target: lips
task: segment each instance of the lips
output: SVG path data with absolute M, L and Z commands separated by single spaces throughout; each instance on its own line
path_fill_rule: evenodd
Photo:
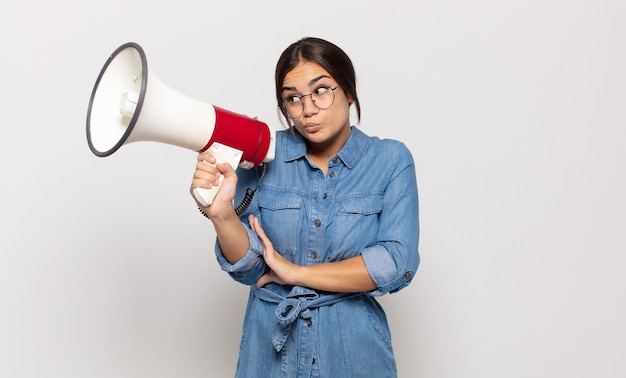
M 317 123 L 313 123 L 309 122 L 304 125 L 304 129 L 308 132 L 315 132 L 319 130 L 320 129 L 320 125 Z

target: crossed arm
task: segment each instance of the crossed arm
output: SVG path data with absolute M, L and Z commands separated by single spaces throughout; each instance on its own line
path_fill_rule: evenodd
M 271 270 L 257 280 L 256 286 L 261 287 L 272 282 L 287 285 L 296 285 L 329 292 L 365 292 L 375 290 L 377 286 L 368 273 L 366 266 L 362 257 L 358 256 L 335 262 L 329 262 L 306 266 L 297 265 L 287 260 L 277 252 L 261 226 L 258 218 L 250 215 L 249 220 L 252 230 L 256 233 L 263 244 L 264 249 L 263 258 Z M 216 184 L 219 176 L 224 175 L 222 186 L 211 206 L 202 208 L 212 221 L 216 231 L 218 240 L 224 257 L 233 264 L 246 255 L 249 247 L 248 235 L 244 225 L 239 219 L 234 210 L 232 203 L 234 197 L 237 178 L 236 174 L 229 164 L 215 164 L 215 159 L 209 154 L 200 154 L 192 183 L 191 192 L 196 187 L 204 187 L 208 188 Z

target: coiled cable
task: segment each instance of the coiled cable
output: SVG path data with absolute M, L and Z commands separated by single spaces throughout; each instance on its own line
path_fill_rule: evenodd
M 266 164 L 263 164 L 262 167 L 263 168 L 261 176 L 254 190 L 247 188 L 244 197 L 240 203 L 235 209 L 237 216 L 239 216 L 245 212 L 251 203 L 256 191 L 259 187 L 262 181 L 265 174 L 266 168 Z M 208 219 L 210 219 L 208 215 L 198 205 L 198 208 L 201 214 Z
M 266 164 L 263 164 L 262 168 L 263 168 L 261 176 L 254 190 L 247 188 L 244 197 L 239 205 L 235 209 L 236 214 L 239 216 L 245 212 L 251 203 L 256 191 L 259 187 L 262 181 L 265 174 L 266 168 Z

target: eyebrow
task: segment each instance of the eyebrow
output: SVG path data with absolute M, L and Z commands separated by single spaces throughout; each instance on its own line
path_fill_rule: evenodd
M 319 76 L 318 76 L 309 81 L 308 86 L 310 87 L 323 78 L 332 78 L 328 75 L 323 74 Z M 281 91 L 291 90 L 296 91 L 296 88 L 294 87 L 283 87 Z

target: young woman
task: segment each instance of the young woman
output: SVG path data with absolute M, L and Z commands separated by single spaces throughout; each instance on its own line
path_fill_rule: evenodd
M 223 175 L 222 187 L 210 207 L 199 207 L 211 220 L 217 233 L 216 254 L 221 267 L 238 281 L 251 287 L 244 324 L 236 377 L 393 377 L 397 375 L 390 334 L 385 313 L 374 297 L 400 290 L 411 282 L 419 265 L 418 244 L 419 229 L 417 185 L 412 156 L 403 143 L 368 136 L 350 123 L 349 110 L 353 105 L 360 120 L 360 113 L 354 69 L 349 57 L 336 45 L 318 38 L 304 38 L 289 46 L 279 58 L 275 74 L 278 106 L 291 128 L 277 133 L 275 159 L 264 167 L 234 172 L 228 164 L 210 165 L 216 161 L 209 153 L 199 154 L 191 189 L 198 187 L 210 188 Z M 246 189 L 259 186 L 249 208 L 240 216 L 232 205 L 240 202 Z

